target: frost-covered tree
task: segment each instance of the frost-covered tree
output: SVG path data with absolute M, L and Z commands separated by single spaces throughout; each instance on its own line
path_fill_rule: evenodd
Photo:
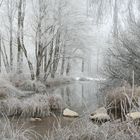
M 29 2 L 25 0 L 20 0 L 16 1 L 12 0 L 6 0 L 2 10 L 0 11 L 2 16 L 0 18 L 1 22 L 4 19 L 5 22 L 2 29 L 1 40 L 1 54 L 4 63 L 2 63 L 6 68 L 7 73 L 14 72 L 18 74 L 24 73 L 30 71 L 31 79 L 35 79 L 39 80 L 41 79 L 45 80 L 49 77 L 55 78 L 57 76 L 63 75 L 63 76 L 72 74 L 70 73 L 75 70 L 74 64 L 80 63 L 78 65 L 77 71 L 84 72 L 85 62 L 91 51 L 90 50 L 93 42 L 92 35 L 92 30 L 90 24 L 91 21 L 87 18 L 86 9 L 86 1 L 79 0 L 79 2 L 72 0 L 73 1 L 65 0 L 33 0 Z M 14 70 L 16 66 L 16 71 Z
M 16 7 L 16 1 L 14 0 L 10 1 L 12 0 L 6 0 L 7 12 L 8 21 L 9 23 L 8 22 L 9 29 L 8 27 L 9 31 L 9 40 L 10 54 L 10 69 L 12 72 L 13 68 L 13 62 L 14 58 L 13 53 L 13 38 L 14 26 L 13 28 L 14 24 L 13 26 L 14 23 L 16 11 L 17 10 Z
M 34 9 L 39 9 L 34 12 L 35 14 L 35 31 L 36 37 L 35 35 L 36 67 L 36 76 L 39 80 L 41 73 L 44 73 L 43 76 L 45 80 L 50 75 L 53 79 L 57 73 L 58 76 L 59 74 L 63 75 L 65 71 L 69 71 L 70 61 L 74 58 L 82 58 L 77 56 L 79 50 L 84 52 L 85 54 L 85 51 L 89 42 L 89 36 L 85 34 L 88 33 L 85 31 L 89 30 L 89 25 L 88 27 L 86 16 L 82 13 L 80 13 L 76 7 L 73 7 L 73 1 L 69 2 L 68 0 L 64 0 L 59 1 L 53 0 L 55 1 L 44 1 L 38 2 L 40 1 L 34 1 Z

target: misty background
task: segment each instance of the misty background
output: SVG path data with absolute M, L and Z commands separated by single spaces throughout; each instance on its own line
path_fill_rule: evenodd
M 99 72 L 99 69 L 102 68 L 103 59 L 106 51 L 109 45 L 107 41 L 108 41 L 109 34 L 111 30 L 111 23 L 108 19 L 103 23 L 99 23 L 96 26 L 96 20 L 92 17 L 92 13 L 89 14 L 87 2 L 86 0 L 85 1 L 79 0 L 79 2 L 75 1 L 57 1 L 44 1 L 46 3 L 49 2 L 48 6 L 45 7 L 48 13 L 44 13 L 48 16 L 47 19 L 44 19 L 43 24 L 45 24 L 42 30 L 44 30 L 51 25 L 56 24 L 59 20 L 57 16 L 55 20 L 53 18 L 53 14 L 57 14 L 59 5 L 62 4 L 62 13 L 61 17 L 62 27 L 64 30 L 67 29 L 69 30 L 66 47 L 67 55 L 73 57 L 71 60 L 71 66 L 72 68 L 70 73 L 78 76 L 80 74 L 89 76 L 96 77 L 97 71 Z M 2 2 L 0 10 L 1 15 L 0 18 L 1 33 L 2 41 L 5 46 L 7 58 L 10 64 L 10 35 L 10 27 L 12 34 L 12 39 L 13 67 L 13 71 L 17 71 L 17 43 L 18 21 L 17 22 L 18 14 L 18 1 L 14 0 L 12 1 L 6 0 Z M 36 65 L 35 46 L 38 18 L 39 10 L 38 0 L 32 0 L 30 1 L 26 1 L 25 12 L 23 34 L 25 47 L 28 55 L 28 59 L 33 63 L 34 69 L 36 69 Z M 23 60 L 24 58 L 23 65 L 24 65 L 23 69 L 24 73 L 29 73 L 29 70 L 25 56 L 23 54 Z M 44 39 L 47 43 L 51 40 L 47 32 Z M 82 58 L 84 61 L 84 72 L 82 72 Z M 5 67 L 2 61 L 2 72 L 5 72 Z M 74 53 L 70 51 L 76 49 Z M 56 73 L 60 73 L 58 69 Z M 9 23 L 12 22 L 12 27 Z M 60 59 L 59 64 L 60 66 L 61 64 Z M 10 22 L 10 18 L 12 18 Z

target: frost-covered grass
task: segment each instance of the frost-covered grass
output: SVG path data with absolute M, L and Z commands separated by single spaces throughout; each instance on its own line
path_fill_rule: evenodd
M 29 117 L 41 117 L 48 116 L 52 110 L 60 111 L 64 106 L 61 97 L 54 95 L 48 95 L 46 91 L 46 86 L 42 83 L 39 81 L 34 81 L 28 80 L 20 81 L 19 85 L 18 83 L 18 88 L 13 85 L 16 83 L 12 83 L 9 81 L 4 79 L 0 78 L 0 111 L 8 116 L 12 116 L 19 115 Z M 28 91 L 33 91 L 33 92 L 30 96 L 30 92 Z
M 13 86 L 11 82 L 1 79 L 0 80 L 0 98 L 3 99 L 1 98 L 12 97 L 16 97 L 23 96 L 24 93 L 19 90 L 15 87 Z
M 101 125 L 99 125 L 95 124 L 86 117 L 78 119 L 76 119 L 73 123 L 68 126 L 62 128 L 59 121 L 57 127 L 54 126 L 54 129 L 50 132 L 46 133 L 46 135 L 45 136 L 41 136 L 36 132 L 35 132 L 31 129 L 25 129 L 24 125 L 20 126 L 18 126 L 18 123 L 16 124 L 11 123 L 7 117 L 5 117 L 5 119 L 0 120 L 0 140 L 140 140 L 140 129 L 139 125 L 135 124 L 131 121 L 126 121 L 122 122 L 119 120 L 111 122 L 107 122 Z
M 48 96 L 44 95 L 35 95 L 32 97 L 28 98 L 24 100 L 23 100 L 16 98 L 9 98 L 5 100 L 1 101 L 1 112 L 2 112 L 8 116 L 17 116 L 21 115 L 22 116 L 27 117 L 42 116 L 40 117 L 48 116 L 50 114 L 50 110 L 48 102 Z
M 3 117 L 5 118 L 1 118 L 0 123 L 0 140 L 39 140 L 40 136 L 36 132 L 29 128 L 27 130 L 27 128 L 25 129 L 23 124 L 20 128 L 18 125 L 18 123 L 16 124 L 12 124 L 9 119 L 5 116 Z
M 46 86 L 42 83 L 40 81 L 36 81 L 26 80 L 22 82 L 19 86 L 20 89 L 24 91 L 34 91 L 38 93 L 45 93 L 46 91 Z
M 49 106 L 51 111 L 60 111 L 66 106 L 65 101 L 62 100 L 61 96 L 57 95 L 52 95 L 54 96 L 49 95 L 48 98 Z
M 56 96 L 51 96 L 44 94 L 35 94 L 30 97 L 22 99 L 19 99 L 15 97 L 11 98 L 6 98 L 8 99 L 2 100 L 0 102 L 0 111 L 8 116 L 20 116 L 18 115 L 25 117 L 42 117 L 49 116 L 52 110 L 61 111 L 63 104 L 62 99 Z
M 17 124 L 13 124 L 5 117 L 6 118 L 3 122 L 3 118 L 0 122 L 0 140 L 140 140 L 140 126 L 132 121 L 128 120 L 128 121 L 112 120 L 114 121 L 104 123 L 100 125 L 98 125 L 94 123 L 90 120 L 88 116 L 84 116 L 86 117 L 74 119 L 76 120 L 72 122 L 72 123 L 65 127 L 62 127 L 58 119 L 58 125 L 54 126 L 53 129 L 44 136 L 41 136 L 32 130 L 24 127 L 20 125 L 19 127 Z
M 48 100 L 48 95 L 41 95 L 37 94 L 35 95 L 34 95 L 31 97 L 24 100 L 22 106 L 22 115 L 25 116 L 30 117 L 28 116 L 35 117 L 42 117 L 49 116 L 50 114 L 50 108 Z
M 43 140 L 81 140 L 139 140 L 140 138 L 139 127 L 138 125 L 134 125 L 134 123 L 130 121 L 126 122 L 128 121 L 123 122 L 119 121 L 108 122 L 101 125 L 100 126 L 92 123 L 92 122 L 85 118 L 81 118 L 83 119 L 80 119 L 75 122 L 70 126 L 63 128 L 60 125 L 57 129 L 56 127 L 53 132 L 49 135 L 45 137 L 44 138 Z
M 131 121 L 122 121 L 124 122 L 113 120 L 112 122 L 108 122 L 101 125 L 94 124 L 88 117 L 77 119 L 70 125 L 63 128 L 58 121 L 58 127 L 54 127 L 53 131 L 52 131 L 42 138 L 33 131 L 29 129 L 18 128 L 12 125 L 6 117 L 5 121 L 1 120 L 0 123 L 0 140 L 35 140 L 39 138 L 42 140 L 140 140 L 140 135 L 139 126 L 135 124 Z M 55 95 L 51 96 L 46 94 L 46 86 L 40 82 L 27 80 L 15 82 L 14 84 L 5 80 L 0 79 L 0 110 L 1 114 L 6 114 L 6 116 L 37 117 L 42 117 L 49 116 L 53 110 L 61 110 L 64 106 L 63 100 L 58 96 Z M 109 92 L 108 99 L 106 103 L 106 109 L 110 108 L 114 109 L 118 108 L 123 110 L 120 111 L 124 111 L 124 106 L 128 105 L 128 107 L 131 106 L 131 101 L 130 96 L 132 93 L 132 89 L 117 88 Z M 66 78 L 59 78 L 57 79 L 51 80 L 47 82 L 48 86 L 58 86 L 66 83 L 70 83 L 74 79 Z M 36 91 L 32 96 L 21 98 L 18 98 L 24 95 L 24 91 Z M 140 95 L 139 88 L 138 88 L 133 91 Z M 18 86 L 18 89 L 13 86 L 16 83 Z M 123 104 L 123 101 L 125 101 L 126 104 Z

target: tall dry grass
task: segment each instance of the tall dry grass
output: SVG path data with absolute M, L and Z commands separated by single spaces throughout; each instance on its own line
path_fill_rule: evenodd
M 1 117 L 0 124 L 0 140 L 40 140 L 41 136 L 37 133 L 31 129 L 29 128 L 27 128 L 25 129 L 23 124 L 20 128 L 17 123 L 16 125 L 11 123 L 7 116 L 4 116 L 4 114 L 2 119 Z
M 43 140 L 81 140 L 140 140 L 140 131 L 139 126 L 130 121 L 125 121 L 123 122 L 119 120 L 111 122 L 107 122 L 101 125 L 98 125 L 94 124 L 86 118 L 82 118 L 75 121 L 74 123 L 67 127 L 63 128 L 60 125 L 59 127 L 54 129 L 54 130 L 51 134 L 44 137 Z
M 51 96 L 44 94 L 35 94 L 30 97 L 22 99 L 19 99 L 15 97 L 4 99 L 6 100 L 0 100 L 0 111 L 8 116 L 13 116 L 30 117 L 42 117 L 49 116 L 51 111 L 53 110 L 58 111 L 60 112 L 64 106 L 63 107 L 63 103 L 62 99 L 56 96 Z
M 97 125 L 92 123 L 88 118 L 88 117 L 81 118 L 74 121 L 69 126 L 63 127 L 60 124 L 59 120 L 58 119 L 58 124 L 56 128 L 54 125 L 54 129 L 50 132 L 48 132 L 45 136 L 41 136 L 37 133 L 31 129 L 25 129 L 23 124 L 21 127 L 13 125 L 7 117 L 5 116 L 3 120 L 0 120 L 0 140 L 140 140 L 140 126 L 136 124 L 135 124 L 131 121 L 126 121 L 122 122 L 119 120 L 114 121 L 110 122 L 107 122 L 101 125 Z
M 110 113 L 111 117 L 113 114 L 114 118 L 116 118 L 120 117 L 125 119 L 125 115 L 130 112 L 131 112 L 132 109 L 137 109 L 139 106 L 138 98 L 139 98 L 137 95 L 138 91 L 137 89 L 139 88 L 135 88 L 135 90 L 131 89 L 133 88 L 127 87 L 118 87 L 114 89 L 107 92 L 105 101 L 105 105 L 107 109 L 109 115 Z

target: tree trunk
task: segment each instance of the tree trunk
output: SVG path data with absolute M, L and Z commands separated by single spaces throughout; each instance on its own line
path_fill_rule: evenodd
M 65 65 L 65 56 L 66 50 L 66 46 L 64 44 L 63 51 L 62 63 L 61 68 L 61 75 L 65 74 L 64 73 Z
M 2 45 L 1 43 L 1 53 L 3 60 L 4 65 L 7 73 L 9 73 L 9 66 L 8 59 L 5 46 L 3 41 L 1 36 Z M 3 49 L 2 51 L 2 47 L 3 45 Z
M 42 13 L 41 5 L 39 5 L 39 19 L 37 27 L 36 40 L 37 44 L 36 45 L 36 52 L 37 50 L 36 55 L 37 53 L 36 58 L 37 61 L 36 66 L 36 79 L 39 80 L 40 79 L 40 75 L 41 69 L 42 61 L 43 55 L 42 57 L 43 53 L 42 55 L 42 49 L 43 45 L 42 47 L 41 36 L 41 34 L 42 30 L 41 32 L 42 24 L 42 18 L 41 11 Z
M 55 78 L 55 74 L 57 70 L 59 61 L 60 57 L 59 59 L 60 51 L 60 45 L 59 47 L 60 43 L 60 32 L 59 31 L 57 32 L 56 41 L 55 47 L 54 56 L 53 63 L 51 77 L 54 78 Z
M 47 59 L 48 52 L 47 54 L 47 49 L 46 47 L 44 54 L 44 74 L 46 72 L 45 69 L 45 68 L 47 65 L 47 61 L 48 57 Z
M 46 81 L 46 80 L 49 75 L 51 71 L 51 66 L 53 54 L 54 44 L 54 39 L 52 39 L 52 41 L 50 45 L 49 58 L 47 65 L 45 66 L 45 70 L 44 81 Z M 48 70 L 49 68 L 49 72 Z
M 68 58 L 68 60 L 66 70 L 66 75 L 69 76 L 71 67 L 70 62 L 70 58 Z
M 113 22 L 113 36 L 115 40 L 118 36 L 118 0 L 115 0 L 114 7 L 113 11 L 114 9 Z
M 82 70 L 80 71 L 84 72 L 84 66 L 85 68 L 84 64 L 85 66 L 84 58 L 82 58 Z
M 13 68 L 13 25 L 11 20 L 10 22 L 10 69 L 12 72 Z
M 19 0 L 18 11 L 18 25 L 17 40 L 18 51 L 17 54 L 17 72 L 18 74 L 22 73 L 22 52 L 21 37 L 21 25 L 22 11 L 22 0 Z
M 10 71 L 10 67 L 9 65 L 8 56 L 6 51 L 6 47 L 4 43 L 3 38 L 2 40 L 3 52 L 2 50 L 3 54 L 3 55 L 5 63 L 7 73 L 11 72 Z
M 2 46 L 1 39 L 1 34 L 0 36 L 0 74 L 2 71 L 2 49 L 1 44 Z
M 18 47 L 18 52 L 17 65 L 17 69 L 18 73 L 21 73 L 22 72 L 23 58 L 23 52 L 25 56 L 27 61 L 31 76 L 31 79 L 34 80 L 35 78 L 33 67 L 33 66 L 28 57 L 27 51 L 24 44 L 24 21 L 25 13 L 26 1 L 24 0 L 20 0 L 18 10 L 18 35 L 17 39 Z

